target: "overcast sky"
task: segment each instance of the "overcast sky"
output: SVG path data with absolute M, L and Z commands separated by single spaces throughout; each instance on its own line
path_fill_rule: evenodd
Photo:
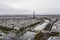
M 21 12 L 25 12 L 23 14 L 27 14 L 29 14 L 27 13 L 32 14 L 32 11 L 35 11 L 37 15 L 38 14 L 46 14 L 44 15 L 49 14 L 59 14 L 60 12 L 60 0 L 0 0 L 0 14 L 4 14 L 2 15 L 9 14 L 22 14 Z M 16 12 L 20 12 L 21 13 L 18 13 Z

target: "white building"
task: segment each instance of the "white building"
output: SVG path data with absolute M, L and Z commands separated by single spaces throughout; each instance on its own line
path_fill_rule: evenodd
M 48 40 L 60 40 L 60 37 L 55 36 L 51 36 Z

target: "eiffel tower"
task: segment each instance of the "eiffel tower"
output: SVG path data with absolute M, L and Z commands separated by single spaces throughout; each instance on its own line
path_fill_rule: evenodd
M 35 11 L 33 11 L 33 19 L 35 19 Z

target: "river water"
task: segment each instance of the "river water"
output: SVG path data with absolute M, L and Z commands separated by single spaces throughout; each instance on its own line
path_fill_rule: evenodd
M 27 32 L 23 34 L 24 35 L 20 37 L 21 39 L 19 40 L 33 40 L 33 39 L 37 33 L 36 32 L 28 31 Z M 48 25 L 50 21 L 48 20 L 44 20 L 45 22 L 44 23 L 40 25 L 40 24 L 34 27 L 32 30 L 39 31 L 46 27 L 46 25 Z

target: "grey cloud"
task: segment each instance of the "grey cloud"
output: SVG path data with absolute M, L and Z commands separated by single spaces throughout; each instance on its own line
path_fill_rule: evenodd
M 30 11 L 27 11 L 31 9 L 31 11 L 34 11 L 35 10 L 36 11 L 36 14 L 39 14 L 42 13 L 42 14 L 60 14 L 60 0 L 0 0 L 0 14 L 17 14 L 16 12 L 19 12 L 18 14 L 22 14 L 22 13 L 20 13 L 20 12 L 30 12 Z M 16 7 L 14 7 L 15 5 L 17 5 Z M 28 13 L 24 13 L 24 14 L 28 14 Z M 28 2 L 30 2 L 29 4 Z M 41 1 L 41 2 L 40 2 Z M 31 3 L 31 4 L 30 4 Z M 24 4 L 25 4 L 25 5 Z M 13 7 L 12 7 L 13 6 Z M 30 14 L 30 13 L 29 14 Z M 32 14 L 32 13 L 31 14 Z

